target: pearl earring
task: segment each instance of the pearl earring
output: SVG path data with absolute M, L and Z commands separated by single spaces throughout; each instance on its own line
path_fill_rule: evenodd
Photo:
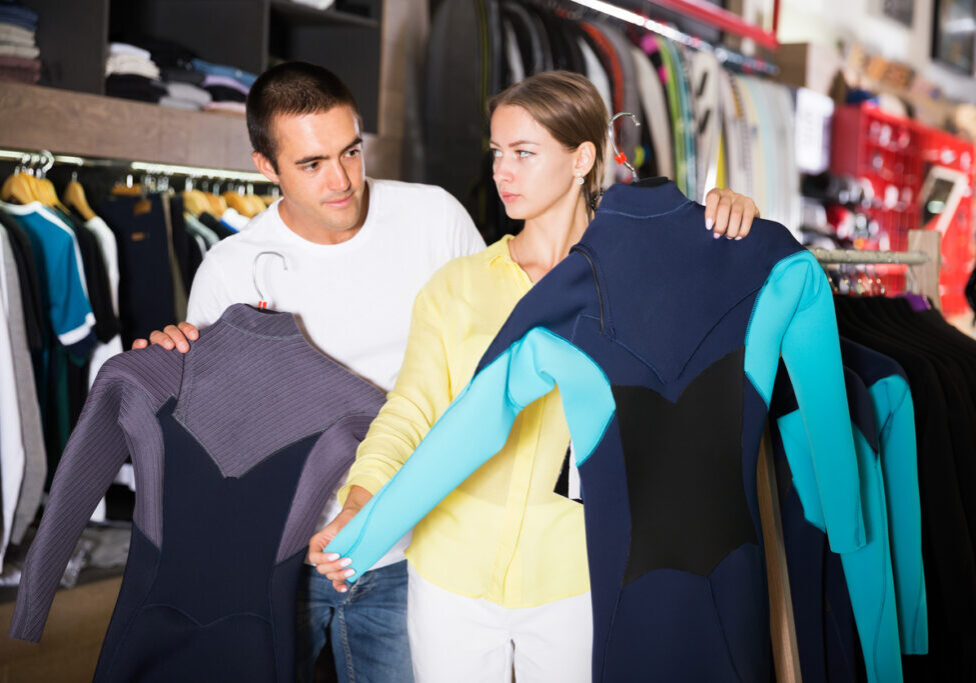
M 580 185 L 584 184 L 584 177 L 581 175 L 576 175 L 576 183 Z

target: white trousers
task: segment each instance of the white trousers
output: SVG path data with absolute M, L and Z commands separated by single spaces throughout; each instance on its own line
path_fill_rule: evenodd
M 458 595 L 430 583 L 409 566 L 408 601 L 408 632 L 416 683 L 510 683 L 514 678 L 517 683 L 591 683 L 592 613 L 589 593 L 530 608 L 508 609 L 488 601 Z

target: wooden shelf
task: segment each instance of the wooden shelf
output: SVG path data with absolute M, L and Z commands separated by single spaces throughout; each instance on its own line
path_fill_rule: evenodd
M 174 109 L 147 103 L 31 85 L 0 82 L 0 148 L 30 151 L 47 150 L 55 154 L 80 156 L 90 158 L 150 162 L 252 172 L 256 170 L 251 159 L 251 148 L 244 117 L 215 112 L 197 112 Z M 397 141 L 383 139 L 371 134 L 364 134 L 365 154 L 369 160 L 369 172 L 372 177 L 396 177 L 399 162 Z
M 297 3 L 290 0 L 271 0 L 271 11 L 273 15 L 277 15 L 287 20 L 300 21 L 306 24 L 310 23 L 326 25 L 341 25 L 356 26 L 368 28 L 378 28 L 381 22 L 377 19 L 332 9 L 320 10 L 310 6 Z
M 46 149 L 54 153 L 99 158 L 148 161 L 237 170 L 254 170 L 244 117 L 216 113 L 184 111 L 146 103 L 30 85 L 2 83 L 0 87 L 0 146 L 17 149 Z

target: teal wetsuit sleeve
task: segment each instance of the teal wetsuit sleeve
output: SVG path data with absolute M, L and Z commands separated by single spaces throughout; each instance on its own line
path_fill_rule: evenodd
M 579 461 L 584 461 L 599 443 L 615 409 L 610 384 L 602 370 L 592 359 L 568 341 L 544 328 L 534 328 L 481 370 L 447 409 L 397 474 L 372 498 L 326 548 L 326 552 L 334 552 L 352 559 L 351 566 L 360 577 L 400 538 L 448 494 L 504 446 L 516 417 L 525 406 L 559 386 L 564 410 Z
M 861 645 L 869 683 L 880 683 L 902 681 L 898 617 L 894 599 L 896 595 L 890 550 L 885 488 L 876 454 L 867 440 L 855 426 L 852 430 L 860 471 L 860 493 L 866 527 L 867 543 L 855 551 L 841 553 L 841 560 Z M 817 481 L 813 472 L 810 446 L 799 410 L 780 417 L 777 421 L 785 454 L 790 464 L 793 482 L 808 521 L 823 531 L 824 526 Z
M 857 550 L 840 554 L 859 637 L 869 683 L 897 683 L 903 680 L 895 588 L 890 548 L 885 487 L 878 456 L 863 434 L 855 426 L 853 430 L 861 478 L 861 499 L 866 531 L 867 543 Z
M 809 523 L 824 531 L 825 527 L 822 508 L 808 440 L 799 409 L 778 418 L 777 423 L 785 455 L 789 464 L 793 484 L 803 509 L 804 517 Z
M 849 416 L 836 321 L 831 294 L 825 275 L 813 255 L 802 250 L 776 265 L 758 296 L 746 337 L 745 370 L 750 380 L 768 405 L 774 383 L 778 360 L 782 356 L 792 383 L 809 442 L 830 545 L 835 552 L 850 552 L 865 544 L 863 517 L 860 504 L 858 470 Z
M 921 520 L 913 401 L 907 381 L 897 375 L 892 375 L 877 382 L 869 388 L 880 429 L 881 465 L 887 494 L 888 522 L 902 650 L 906 654 L 926 654 L 928 650 L 927 603 L 921 545 Z

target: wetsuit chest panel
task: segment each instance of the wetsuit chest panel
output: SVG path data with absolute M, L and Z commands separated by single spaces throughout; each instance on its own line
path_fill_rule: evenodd
M 743 406 L 743 350 L 739 348 L 715 362 L 688 385 L 674 404 L 649 388 L 638 386 L 613 386 L 625 462 L 631 522 L 631 539 L 629 557 L 624 579 L 624 585 L 655 569 L 672 568 L 707 576 L 731 552 L 745 543 L 758 543 L 744 492 L 741 446 Z
M 268 618 L 267 584 L 274 564 L 280 538 L 304 462 L 318 435 L 309 436 L 269 456 L 240 477 L 224 477 L 217 466 L 200 444 L 172 415 L 172 400 L 159 413 L 165 447 L 163 502 L 163 540 L 157 576 L 149 602 L 161 602 L 182 609 L 199 622 L 206 623 L 235 612 L 246 612 Z
M 131 570 L 153 578 L 147 594 L 124 615 L 117 612 L 112 621 L 121 618 L 129 624 L 111 650 L 115 653 L 104 680 L 147 681 L 194 680 L 279 681 L 277 659 L 292 656 L 293 642 L 281 642 L 274 606 L 275 584 L 280 581 L 275 561 L 280 539 L 304 463 L 319 435 L 311 435 L 270 454 L 240 477 L 223 477 L 217 465 L 195 437 L 172 416 L 175 399 L 170 399 L 157 413 L 164 441 L 163 504 L 163 543 L 158 552 L 137 553 L 147 567 L 127 567 L 127 578 Z M 212 655 L 221 652 L 240 652 L 234 663 Z

